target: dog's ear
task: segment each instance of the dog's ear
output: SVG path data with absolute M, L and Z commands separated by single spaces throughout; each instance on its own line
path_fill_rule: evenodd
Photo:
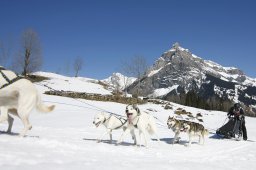
M 132 104 L 132 106 L 135 110 L 137 107 L 137 105 L 136 104 Z
M 138 114 L 140 114 L 140 110 L 136 104 L 133 104 L 133 108 L 137 111 Z
M 136 110 L 138 113 L 139 114 L 140 114 L 140 110 L 137 106 Z

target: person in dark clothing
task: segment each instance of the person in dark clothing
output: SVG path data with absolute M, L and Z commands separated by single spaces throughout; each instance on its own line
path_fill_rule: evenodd
M 230 119 L 231 116 L 233 116 L 238 119 L 241 120 L 241 126 L 243 135 L 243 139 L 246 140 L 247 140 L 247 132 L 245 124 L 244 110 L 243 109 L 240 105 L 239 103 L 235 103 L 233 107 L 231 107 L 227 115 Z

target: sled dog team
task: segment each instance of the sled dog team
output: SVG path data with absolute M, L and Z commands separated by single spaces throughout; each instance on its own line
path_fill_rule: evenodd
M 105 125 L 106 131 L 98 140 L 99 143 L 105 135 L 109 134 L 110 138 L 110 143 L 112 143 L 112 131 L 118 129 L 122 128 L 123 132 L 117 142 L 117 144 L 120 144 L 129 132 L 134 140 L 134 144 L 138 145 L 138 141 L 136 138 L 135 132 L 136 128 L 139 132 L 140 140 L 140 144 L 141 146 L 142 136 L 144 139 L 144 143 L 147 148 L 148 143 L 147 138 L 147 134 L 154 135 L 158 141 L 159 141 L 155 119 L 152 115 L 141 111 L 136 105 L 128 105 L 125 110 L 126 115 L 128 119 L 125 119 L 119 116 L 111 114 L 101 113 L 95 115 L 93 123 L 97 128 L 100 125 Z M 199 136 L 199 144 L 204 144 L 204 139 L 207 134 L 208 136 L 208 132 L 202 124 L 196 122 L 185 120 L 180 119 L 175 117 L 176 116 L 171 117 L 169 116 L 167 123 L 169 129 L 172 129 L 175 134 L 174 138 L 173 143 L 179 142 L 179 133 L 183 132 L 188 134 L 189 140 L 188 146 L 190 146 L 192 141 L 192 136 Z M 200 121 L 203 120 L 200 118 L 196 118 Z
M 8 120 L 8 128 L 7 133 L 11 133 L 13 122 L 14 119 L 9 115 L 14 115 L 20 118 L 25 128 L 21 131 L 20 136 L 25 136 L 28 130 L 32 130 L 32 126 L 29 121 L 29 116 L 34 108 L 44 113 L 50 112 L 54 109 L 55 105 L 49 106 L 45 106 L 42 102 L 39 94 L 36 88 L 33 83 L 26 79 L 17 76 L 14 72 L 7 70 L 0 66 L 0 112 L 1 110 L 0 119 L 0 123 Z M 126 115 L 126 119 L 119 116 L 102 113 L 95 115 L 93 123 L 97 128 L 101 124 L 105 126 L 107 130 L 97 141 L 101 141 L 105 135 L 109 134 L 110 138 L 110 142 L 112 142 L 112 130 L 123 128 L 123 132 L 116 144 L 121 143 L 129 132 L 134 140 L 134 144 L 138 145 L 138 141 L 136 138 L 135 132 L 136 128 L 139 132 L 140 140 L 140 145 L 143 137 L 145 146 L 149 145 L 148 144 L 147 135 L 155 135 L 158 141 L 157 130 L 155 119 L 153 116 L 142 111 L 135 105 L 128 105 L 125 110 Z M 191 144 L 191 140 L 192 136 L 196 135 L 200 136 L 199 143 L 202 137 L 204 142 L 204 136 L 207 135 L 207 131 L 202 125 L 198 123 L 181 120 L 179 120 L 174 117 L 169 117 L 167 121 L 168 128 L 174 130 L 175 135 L 173 143 L 177 142 L 180 132 L 186 132 L 189 137 L 189 145 Z

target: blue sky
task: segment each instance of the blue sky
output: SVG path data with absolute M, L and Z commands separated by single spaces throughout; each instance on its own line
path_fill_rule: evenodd
M 80 76 L 102 79 L 109 76 L 114 72 L 121 72 L 122 62 L 136 56 L 142 56 L 146 58 L 149 65 L 152 65 L 156 59 L 160 57 L 162 53 L 170 49 L 173 43 L 179 42 L 182 47 L 187 48 L 193 53 L 204 59 L 208 59 L 216 62 L 224 66 L 234 66 L 239 68 L 245 72 L 249 76 L 256 78 L 256 58 L 255 54 L 256 46 L 256 1 L 250 0 L 132 0 L 24 0 L 0 0 L 0 40 L 5 41 L 9 39 L 13 39 L 18 42 L 22 32 L 28 28 L 34 29 L 39 35 L 41 41 L 44 59 L 43 69 L 41 70 L 55 72 L 66 73 L 65 68 L 70 64 L 70 75 L 75 75 L 72 71 L 72 63 L 75 57 L 80 56 L 84 61 L 83 71 L 81 71 Z

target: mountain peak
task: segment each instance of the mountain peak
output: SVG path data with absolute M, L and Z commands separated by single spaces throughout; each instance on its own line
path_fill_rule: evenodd
M 172 48 L 177 49 L 181 46 L 178 44 L 180 43 L 176 42 L 172 45 Z
M 213 97 L 217 96 L 222 99 L 231 102 L 236 102 L 238 100 L 248 106 L 253 104 L 256 108 L 256 80 L 245 75 L 240 69 L 232 67 L 225 67 L 213 61 L 205 60 L 191 53 L 189 50 L 182 47 L 177 42 L 173 44 L 171 49 L 162 54 L 150 68 L 143 80 L 137 82 L 127 89 L 129 93 L 134 93 L 140 89 L 140 93 L 145 96 L 159 96 L 155 94 L 161 92 L 162 97 L 176 100 L 178 95 L 182 94 L 186 95 L 188 92 L 192 91 L 196 93 L 204 100 L 208 100 L 209 104 Z M 168 92 L 167 94 L 163 95 L 162 91 Z
M 101 80 L 102 81 L 108 85 L 110 90 L 113 90 L 118 88 L 119 89 L 124 89 L 131 84 L 137 79 L 133 77 L 128 77 L 120 73 L 113 73 L 111 76 L 105 79 Z
M 181 52 L 187 53 L 191 54 L 189 50 L 190 49 L 186 49 L 180 46 L 180 43 L 176 42 L 172 45 L 172 46 L 170 50 L 169 50 L 164 53 L 169 53 L 173 54 Z

